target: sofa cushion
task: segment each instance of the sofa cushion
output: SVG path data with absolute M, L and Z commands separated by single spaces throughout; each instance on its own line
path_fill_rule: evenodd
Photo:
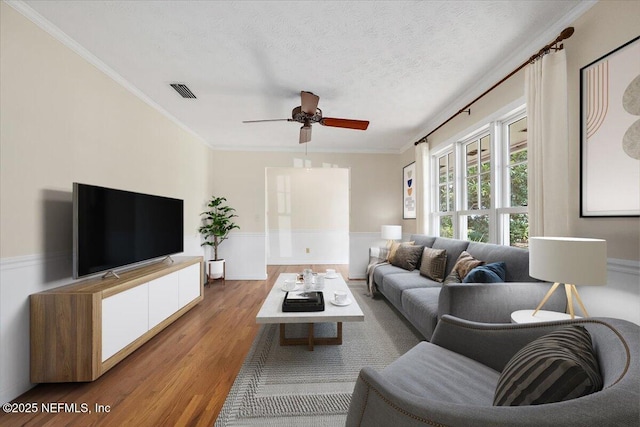
M 424 247 L 422 255 L 422 259 L 420 265 L 420 274 L 435 281 L 440 282 L 444 280 L 447 256 L 446 250 L 442 249 L 433 249 L 428 247 Z
M 440 287 L 439 283 L 422 276 L 418 270 L 416 270 L 409 272 L 403 270 L 404 274 L 394 274 L 386 275 L 383 279 L 383 285 L 380 287 L 385 297 L 397 307 L 401 307 L 402 302 L 401 297 L 403 292 L 409 289 L 429 287 Z
M 419 234 L 412 234 L 409 240 L 415 242 L 416 245 L 424 246 L 428 247 L 432 247 L 436 239 L 436 237 Z
M 413 240 L 409 242 L 392 242 L 389 248 L 388 256 L 387 258 L 388 262 L 393 263 L 395 260 L 396 253 L 399 248 L 400 247 L 404 245 L 414 245 L 414 244 Z
M 425 401 L 437 401 L 447 405 L 464 405 L 491 406 L 493 392 L 499 376 L 499 372 L 471 359 L 433 344 L 421 342 L 381 371 L 381 375 L 388 381 L 400 389 Z
M 506 272 L 506 264 L 503 262 L 497 262 L 495 263 L 487 264 L 476 267 L 469 272 L 462 282 L 465 283 L 500 283 L 505 282 Z
M 571 325 L 543 336 L 528 344 L 515 354 L 505 367 L 499 379 L 494 398 L 494 406 L 512 406 L 533 405 L 558 402 L 576 398 L 602 390 L 603 383 L 589 332 L 583 326 Z
M 436 284 L 436 286 L 407 289 L 402 292 L 401 299 L 402 308 L 410 321 L 426 339 L 430 339 L 436 326 L 438 318 L 438 307 L 439 295 L 442 287 Z M 423 281 L 429 279 L 422 277 Z
M 463 251 L 457 259 L 453 270 L 457 272 L 462 281 L 470 271 L 476 267 L 485 263 L 483 261 L 476 259 L 467 252 Z
M 390 264 L 386 264 L 377 265 L 374 270 L 373 275 L 374 283 L 378 286 L 379 290 L 383 285 L 384 278 L 389 275 L 402 273 L 406 275 L 407 271 L 399 267 L 394 266 Z
M 390 261 L 392 265 L 402 268 L 408 271 L 414 270 L 418 264 L 423 248 L 422 246 L 412 245 L 401 245 L 396 251 L 394 259 Z

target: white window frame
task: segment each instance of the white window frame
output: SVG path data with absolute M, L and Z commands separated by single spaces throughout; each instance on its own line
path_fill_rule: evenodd
M 456 208 L 458 205 L 457 198 L 458 196 L 455 170 L 457 170 L 457 158 L 455 150 L 450 146 L 433 154 L 431 160 L 434 165 L 431 169 L 432 173 L 431 181 L 433 184 L 431 190 L 434 196 L 431 197 L 432 203 L 431 211 L 433 212 L 432 219 L 432 230 L 436 230 L 434 234 L 439 236 L 440 230 L 440 217 L 452 216 L 453 236 L 455 238 L 457 234 L 457 215 Z M 453 209 L 445 212 L 440 212 L 440 202 L 439 191 L 440 187 L 439 174 L 439 159 L 444 156 L 448 156 L 449 154 L 453 154 L 454 172 L 453 182 L 454 192 Z
M 510 207 L 508 129 L 509 125 L 527 116 L 526 107 L 522 100 L 518 100 L 480 123 L 461 135 L 452 138 L 431 154 L 431 178 L 432 204 L 431 209 L 433 213 L 431 227 L 435 236 L 440 234 L 440 218 L 444 216 L 451 216 L 453 225 L 453 237 L 459 239 L 466 239 L 467 231 L 465 218 L 470 215 L 489 215 L 489 231 L 488 242 L 510 245 L 509 226 L 509 214 L 528 213 L 527 207 Z M 475 140 L 479 140 L 486 135 L 490 135 L 491 153 L 490 175 L 491 185 L 490 209 L 468 210 L 466 203 L 466 172 L 464 165 L 466 155 L 465 146 Z M 454 204 L 453 211 L 445 212 L 439 212 L 439 158 L 452 152 L 454 159 Z
M 528 214 L 528 206 L 520 206 L 514 207 L 510 206 L 510 186 L 509 163 L 509 126 L 514 123 L 528 116 L 525 108 L 523 108 L 502 117 L 498 122 L 501 142 L 502 146 L 500 170 L 502 174 L 501 179 L 501 184 L 500 205 L 496 209 L 499 227 L 498 229 L 499 237 L 498 242 L 506 245 L 510 245 L 510 239 L 509 216 L 512 214 L 519 214 L 521 213 Z

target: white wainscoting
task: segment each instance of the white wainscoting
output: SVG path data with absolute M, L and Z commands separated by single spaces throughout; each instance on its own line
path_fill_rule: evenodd
M 366 269 L 369 262 L 369 248 L 375 246 L 382 246 L 386 244 L 386 241 L 381 239 L 380 232 L 350 232 L 349 278 L 355 280 L 362 279 L 366 279 Z
M 268 243 L 267 264 L 274 265 L 317 264 L 349 264 L 349 253 L 350 233 L 345 230 L 270 230 L 267 239 Z M 306 248 L 310 248 L 307 254 Z
M 30 389 L 33 385 L 29 380 L 29 295 L 57 287 L 73 283 L 72 274 L 72 252 L 38 254 L 0 259 L 0 348 L 4 349 L 0 353 L 0 401 L 4 403 L 13 399 Z M 234 231 L 228 240 L 221 245 L 220 252 L 227 260 L 227 278 L 241 280 L 266 280 L 265 253 L 265 233 L 242 233 Z M 184 237 L 184 255 L 200 256 L 204 254 L 199 234 Z
M 607 286 L 577 286 L 581 297 L 591 317 L 607 317 L 620 318 L 640 325 L 640 261 L 613 259 L 608 259 Z
M 218 256 L 225 259 L 226 277 L 227 280 L 264 280 L 267 278 L 266 265 L 266 242 L 265 233 L 259 232 L 251 233 L 247 232 L 233 231 L 229 236 L 219 247 L 219 252 Z
M 0 348 L 4 349 L 0 353 L 0 401 L 4 403 L 13 399 L 30 389 L 32 385 L 29 380 L 29 361 L 30 357 L 29 330 L 30 319 L 29 312 L 29 295 L 60 286 L 71 283 L 71 268 L 72 262 L 71 253 L 54 253 L 46 255 L 33 255 L 0 259 Z

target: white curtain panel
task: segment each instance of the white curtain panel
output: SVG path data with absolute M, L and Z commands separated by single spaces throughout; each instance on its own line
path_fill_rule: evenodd
M 528 128 L 528 194 L 529 236 L 568 235 L 568 170 L 567 71 L 565 50 L 561 50 L 544 56 L 525 68 L 525 94 L 527 102 Z
M 430 210 L 431 206 L 430 199 L 430 173 L 429 151 L 428 142 L 422 142 L 415 146 L 416 176 L 417 185 L 416 200 L 416 233 L 421 234 L 430 234 Z

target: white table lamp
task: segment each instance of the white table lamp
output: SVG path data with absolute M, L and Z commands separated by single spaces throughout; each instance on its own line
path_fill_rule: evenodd
M 381 230 L 381 238 L 388 241 L 389 246 L 393 240 L 400 240 L 402 237 L 402 226 L 398 225 L 382 225 Z
M 589 317 L 575 285 L 605 285 L 607 280 L 607 255 L 606 240 L 597 239 L 566 237 L 530 237 L 529 242 L 529 276 L 554 283 L 534 312 L 534 316 L 547 301 L 562 282 L 565 287 L 570 317 L 574 319 L 573 300 L 574 295 L 584 315 Z

